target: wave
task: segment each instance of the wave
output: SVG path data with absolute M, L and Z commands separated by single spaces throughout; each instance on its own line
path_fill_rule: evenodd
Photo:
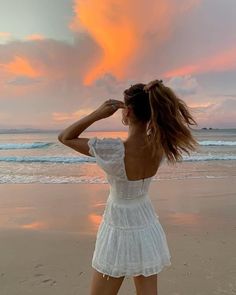
M 35 149 L 39 149 L 46 148 L 56 143 L 52 142 L 34 142 L 32 143 L 0 143 L 0 150 L 8 150 Z M 236 141 L 198 141 L 198 143 L 202 146 L 236 146 Z
M 35 149 L 46 148 L 55 143 L 51 142 L 34 142 L 32 143 L 1 143 L 0 146 L 0 150 L 4 150 L 19 149 Z
M 1 158 L 0 156 L 0 161 L 8 162 L 35 163 L 67 163 L 71 164 L 76 163 L 90 162 L 94 162 L 96 158 L 92 157 L 73 157 L 53 156 L 2 156 Z
M 60 163 L 66 164 L 87 163 L 91 163 L 96 162 L 96 158 L 88 156 L 79 157 L 57 156 L 0 156 L 0 161 L 9 162 L 30 163 Z M 236 160 L 236 155 L 213 155 L 209 154 L 207 155 L 199 155 L 183 156 L 183 162 L 213 161 L 220 160 L 226 161 L 227 160 Z
M 190 156 L 183 156 L 183 161 L 185 162 L 187 162 L 192 161 L 190 162 L 199 161 L 207 161 L 226 160 L 236 160 L 236 155 L 194 155 Z
M 57 183 L 61 184 L 70 183 L 107 183 L 107 181 L 105 178 L 91 177 L 84 178 L 72 176 L 64 176 L 34 175 L 21 175 L 17 174 L 13 175 L 14 174 L 9 174 L 3 175 L 5 174 L 0 174 L 0 184 L 7 183 Z
M 106 178 L 102 177 L 94 177 L 88 176 L 85 178 L 78 177 L 74 176 L 70 176 L 40 175 L 29 175 L 9 174 L 3 175 L 5 174 L 0 174 L 0 184 L 13 183 L 25 183 L 23 184 L 32 183 L 42 183 L 46 184 L 55 183 L 59 184 L 78 183 L 90 183 L 90 184 L 94 183 L 96 184 L 103 183 L 107 184 L 108 182 Z M 200 179 L 208 178 L 215 179 L 221 179 L 229 177 L 227 176 L 220 176 L 202 175 L 200 176 L 179 176 L 171 177 L 173 176 L 168 177 L 162 176 L 164 177 L 157 176 L 159 177 L 154 177 L 153 176 L 152 181 L 160 181 L 158 180 L 166 181 L 173 180 Z
M 236 141 L 198 141 L 199 144 L 203 146 L 236 146 Z

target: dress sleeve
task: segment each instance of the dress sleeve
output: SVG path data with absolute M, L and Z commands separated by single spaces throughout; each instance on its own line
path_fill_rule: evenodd
M 89 154 L 94 157 L 95 157 L 95 155 L 96 143 L 98 139 L 97 137 L 93 137 L 89 139 L 88 142 L 89 150 Z
M 96 161 L 98 165 L 99 166 L 107 173 L 113 175 L 119 172 L 120 170 L 122 155 L 122 143 L 120 138 L 99 138 L 95 136 L 95 137 L 90 138 L 88 142 L 89 150 L 90 155 L 96 158 Z

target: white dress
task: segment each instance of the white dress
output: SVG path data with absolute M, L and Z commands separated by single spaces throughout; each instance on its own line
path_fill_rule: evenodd
M 171 266 L 170 260 L 171 256 L 168 247 L 166 236 L 148 194 L 149 187 L 152 177 L 139 180 L 128 180 L 125 168 L 124 159 L 124 154 L 125 150 L 123 141 L 119 137 L 115 138 L 97 138 L 96 136 L 89 139 L 88 143 L 90 155 L 94 156 L 98 165 L 105 171 L 108 182 L 110 186 L 110 191 L 101 222 L 98 229 L 92 261 L 92 267 L 104 275 L 116 277 L 127 276 L 131 277 L 141 275 L 148 276 L 159 273 L 165 266 Z

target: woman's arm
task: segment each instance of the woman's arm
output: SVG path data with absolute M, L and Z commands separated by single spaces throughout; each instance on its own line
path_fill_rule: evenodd
M 83 118 L 82 118 L 71 125 L 61 132 L 58 136 L 58 140 L 62 142 L 66 140 L 70 140 L 73 139 L 78 138 L 79 135 L 92 124 L 98 120 L 100 120 L 100 118 L 96 112 L 97 111 L 95 111 L 91 113 Z
M 100 119 L 97 112 L 95 111 L 74 123 L 61 132 L 58 136 L 58 140 L 65 145 L 79 152 L 88 156 L 92 156 L 89 153 L 89 149 L 88 142 L 89 138 L 78 138 L 79 135 L 92 124 L 96 121 Z
M 118 108 L 123 108 L 124 106 L 122 101 L 114 100 L 112 100 L 112 103 L 116 105 L 116 109 L 114 109 L 111 105 L 111 101 L 108 100 L 103 103 L 100 107 L 88 115 L 74 123 L 61 132 L 58 136 L 58 140 L 65 145 L 70 147 L 75 150 L 81 153 L 86 155 L 91 156 L 89 153 L 89 147 L 87 143 L 89 139 L 90 138 L 78 138 L 79 135 L 92 124 L 97 121 L 101 119 L 103 119 L 110 116 L 115 112 L 116 112 Z

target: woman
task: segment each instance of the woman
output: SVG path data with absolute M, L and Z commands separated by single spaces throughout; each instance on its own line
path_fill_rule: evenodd
M 146 85 L 141 83 L 132 86 L 124 91 L 124 101 L 114 100 L 107 100 L 96 110 L 64 130 L 58 138 L 62 143 L 86 155 L 95 157 L 97 164 L 105 171 L 110 188 L 110 192 L 101 223 L 98 229 L 92 263 L 94 271 L 90 295 L 107 295 L 117 294 L 125 276 L 133 277 L 137 294 L 157 295 L 157 280 L 158 274 L 163 268 L 171 265 L 170 258 L 171 258 L 165 234 L 148 194 L 149 184 L 156 173 L 164 157 L 172 164 L 181 159 L 181 153 L 195 149 L 197 143 L 191 134 L 190 125 L 197 124 L 191 115 L 185 103 L 175 95 L 171 89 L 165 86 L 161 80 L 155 80 Z M 78 137 L 86 128 L 96 121 L 110 116 L 120 108 L 122 109 L 122 122 L 129 127 L 128 137 L 124 142 L 119 138 L 82 138 Z

